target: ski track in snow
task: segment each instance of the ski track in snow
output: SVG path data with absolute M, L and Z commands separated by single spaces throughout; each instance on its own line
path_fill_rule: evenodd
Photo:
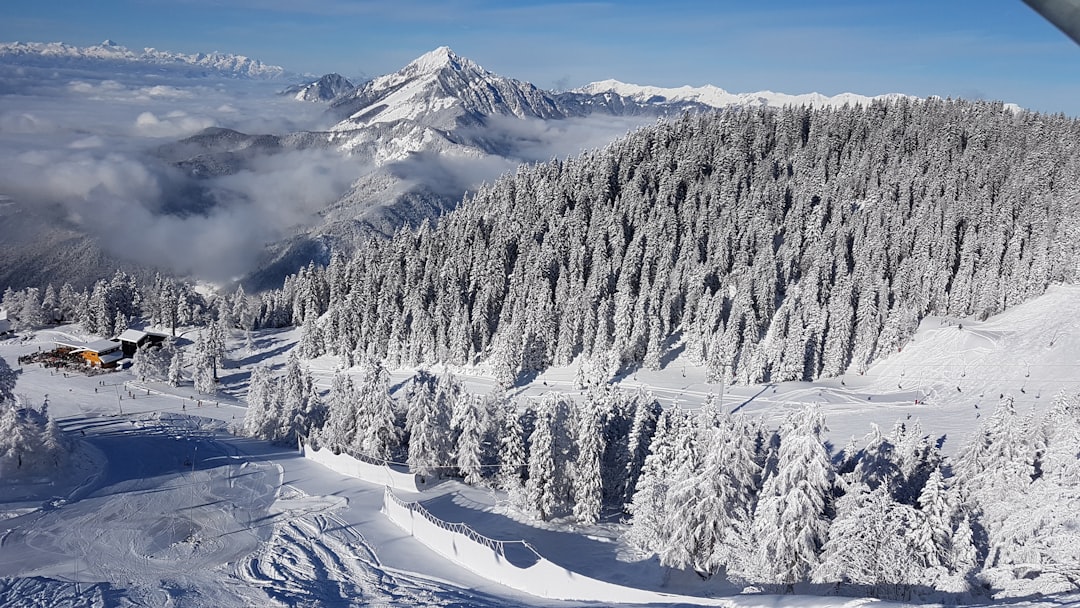
M 506 605 L 423 575 L 384 567 L 360 531 L 335 514 L 349 504 L 345 497 L 310 495 L 286 478 L 286 469 L 266 446 L 221 433 L 225 422 L 187 415 L 176 395 L 153 395 L 131 401 L 125 395 L 126 415 L 117 415 L 115 390 L 93 391 L 100 379 L 75 376 L 61 380 L 42 371 L 23 374 L 33 392 L 50 393 L 51 409 L 69 433 L 80 433 L 77 474 L 64 489 L 52 485 L 17 503 L 0 494 L 0 534 L 0 606 L 189 606 L 222 608 L 260 606 L 485 606 Z M 206 408 L 201 412 L 226 416 L 224 408 Z M 71 395 L 58 394 L 63 382 L 73 386 Z M 86 398 L 74 396 L 80 387 Z

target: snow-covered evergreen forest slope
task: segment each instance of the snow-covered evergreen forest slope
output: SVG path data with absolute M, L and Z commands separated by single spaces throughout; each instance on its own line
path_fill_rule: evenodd
M 387 359 L 387 365 L 439 362 L 466 364 L 487 360 L 504 383 L 579 357 L 595 381 L 610 378 L 627 365 L 658 369 L 674 343 L 709 368 L 711 376 L 750 382 L 809 379 L 865 369 L 871 361 L 902 346 L 926 314 L 985 317 L 1045 291 L 1049 284 L 1076 280 L 1079 237 L 1076 184 L 1080 182 L 1080 124 L 1075 119 L 1008 110 L 999 104 L 903 99 L 841 109 L 766 108 L 693 115 L 638 131 L 602 150 L 529 168 L 484 187 L 438 225 L 370 246 L 348 261 L 338 258 L 325 270 L 310 268 L 286 280 L 282 290 L 263 295 L 261 324 L 305 323 L 304 355 L 361 351 Z

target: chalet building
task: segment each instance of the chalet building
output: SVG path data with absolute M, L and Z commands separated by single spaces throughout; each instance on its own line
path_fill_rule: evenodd
M 13 328 L 11 322 L 8 318 L 8 314 L 6 310 L 0 310 L 0 336 L 2 336 L 12 332 Z
M 120 360 L 124 358 L 119 341 L 100 339 L 88 343 L 60 340 L 54 342 L 56 347 L 54 352 L 61 357 L 70 358 L 76 358 L 81 357 L 87 365 L 105 368 L 115 367 Z
M 94 366 L 104 368 L 110 368 L 115 367 L 120 360 L 124 358 L 124 354 L 121 348 L 121 343 L 113 340 L 100 339 L 86 344 L 78 351 L 90 366 Z
M 132 329 L 127 329 L 114 339 L 120 343 L 124 358 L 132 358 L 137 350 L 147 344 L 154 345 L 161 345 L 168 336 L 162 333 Z

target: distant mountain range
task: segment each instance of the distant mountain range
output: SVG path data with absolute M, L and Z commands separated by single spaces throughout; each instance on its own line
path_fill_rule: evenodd
M 673 88 L 665 88 L 624 83 L 616 80 L 604 80 L 592 83 L 575 90 L 580 93 L 593 95 L 608 93 L 612 93 L 644 103 L 664 104 L 694 102 L 716 108 L 735 106 L 757 107 L 761 106 L 778 107 L 789 105 L 816 107 L 839 107 L 845 105 L 868 104 L 876 100 L 886 100 L 906 96 L 901 94 L 889 94 L 871 97 L 850 93 L 842 93 L 831 97 L 816 93 L 794 95 L 769 91 L 735 94 L 711 85 L 699 87 L 684 86 Z
M 0 60 L 15 60 L 36 65 L 47 64 L 63 65 L 112 62 L 133 65 L 149 65 L 167 67 L 195 68 L 217 74 L 236 77 L 265 79 L 282 77 L 289 74 L 281 67 L 265 64 L 260 61 L 243 56 L 216 52 L 208 53 L 185 54 L 146 48 L 140 51 L 129 49 L 106 39 L 102 44 L 80 47 L 58 42 L 47 43 L 31 42 L 0 43 Z

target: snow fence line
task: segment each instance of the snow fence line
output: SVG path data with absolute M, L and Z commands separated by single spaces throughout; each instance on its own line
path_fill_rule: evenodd
M 438 554 L 484 578 L 513 589 L 548 599 L 562 600 L 649 604 L 662 603 L 680 603 L 709 605 L 732 606 L 732 602 L 721 599 L 669 594 L 622 586 L 581 575 L 547 560 L 523 540 L 508 541 L 492 539 L 478 533 L 466 524 L 447 522 L 436 517 L 419 503 L 402 501 L 389 486 L 385 489 L 383 511 L 392 522 Z
M 366 481 L 409 492 L 419 492 L 416 475 L 412 473 L 399 471 L 384 463 L 362 460 L 344 453 L 336 455 L 331 449 L 312 449 L 308 444 L 301 444 L 304 457 L 314 461 L 338 473 Z

